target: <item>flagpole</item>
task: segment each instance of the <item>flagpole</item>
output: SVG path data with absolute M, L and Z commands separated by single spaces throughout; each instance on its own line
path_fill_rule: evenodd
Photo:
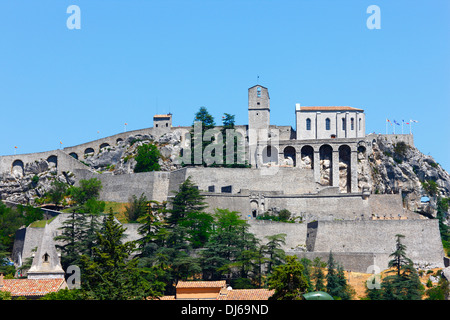
M 403 133 L 403 128 L 404 120 L 402 120 L 402 136 L 404 132 Z

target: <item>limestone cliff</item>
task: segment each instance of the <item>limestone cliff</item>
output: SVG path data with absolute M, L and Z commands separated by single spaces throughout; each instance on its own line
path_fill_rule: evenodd
M 403 142 L 394 142 L 382 135 L 378 135 L 372 144 L 372 149 L 367 156 L 367 160 L 363 159 L 359 159 L 359 181 L 360 185 L 370 185 L 372 192 L 381 194 L 388 193 L 396 193 L 401 192 L 403 196 L 405 206 L 411 211 L 415 211 L 434 216 L 437 197 L 450 197 L 450 176 L 431 156 L 422 154 L 418 149 Z M 420 201 L 422 197 L 429 197 L 430 203 Z

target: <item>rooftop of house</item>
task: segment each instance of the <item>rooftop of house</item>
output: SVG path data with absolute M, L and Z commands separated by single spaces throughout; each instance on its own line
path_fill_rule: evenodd
M 30 298 L 33 297 L 41 297 L 47 294 L 52 292 L 56 292 L 66 287 L 66 283 L 64 279 L 4 279 L 2 274 L 0 276 L 0 290 L 3 291 L 10 292 L 12 297 L 17 297 L 21 296 Z
M 179 281 L 176 286 L 177 294 L 169 296 L 164 296 L 159 299 L 164 300 L 178 300 L 180 299 L 187 300 L 191 299 L 196 300 L 250 300 L 268 300 L 268 298 L 274 294 L 274 290 L 264 289 L 233 289 L 227 286 L 225 281 Z M 213 293 L 210 289 L 216 289 Z

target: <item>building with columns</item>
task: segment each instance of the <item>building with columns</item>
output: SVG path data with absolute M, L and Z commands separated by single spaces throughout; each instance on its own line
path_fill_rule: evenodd
M 296 130 L 290 127 L 275 126 L 270 124 L 270 100 L 268 89 L 262 86 L 257 85 L 248 89 L 248 120 L 249 162 L 254 168 L 275 167 L 293 167 L 313 170 L 314 182 L 323 186 L 338 187 L 341 193 L 363 192 L 358 186 L 357 166 L 358 162 L 358 153 L 365 157 L 366 148 L 365 133 L 365 117 L 363 109 L 346 106 L 301 106 L 297 103 L 295 107 L 296 125 Z

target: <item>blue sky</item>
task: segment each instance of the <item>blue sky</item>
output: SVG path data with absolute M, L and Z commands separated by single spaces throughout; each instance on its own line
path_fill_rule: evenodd
M 150 127 L 154 113 L 173 113 L 174 125 L 191 125 L 196 111 L 202 106 L 206 107 L 219 125 L 224 112 L 235 114 L 237 124 L 247 124 L 247 89 L 255 84 L 259 74 L 259 83 L 269 88 L 271 100 L 271 124 L 295 126 L 295 103 L 311 106 L 343 105 L 363 108 L 366 113 L 366 132 L 385 133 L 386 118 L 397 121 L 413 119 L 420 121 L 413 128 L 416 146 L 425 154 L 430 154 L 448 171 L 450 167 L 449 135 L 450 129 L 450 0 L 402 1 L 270 0 L 186 0 L 182 1 L 142 0 L 1 0 L 0 5 L 0 104 L 1 108 L 0 155 L 14 154 L 14 146 L 18 147 L 17 154 L 58 149 L 62 140 L 64 148 L 123 131 L 125 122 L 128 130 Z M 67 9 L 73 3 L 81 9 L 81 30 L 71 30 L 66 27 Z M 365 12 L 370 5 L 377 5 L 381 11 L 381 29 L 369 30 L 365 24 L 371 14 Z

